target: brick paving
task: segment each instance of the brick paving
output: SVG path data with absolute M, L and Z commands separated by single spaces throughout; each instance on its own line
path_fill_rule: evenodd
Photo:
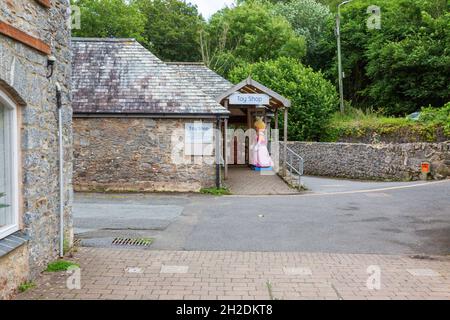
M 252 170 L 247 166 L 238 165 L 240 166 L 230 166 L 229 171 L 228 178 L 225 182 L 225 184 L 231 191 L 235 195 L 282 195 L 297 194 L 298 192 L 296 189 L 292 188 L 287 184 L 276 174 L 272 175 L 263 174 Z
M 241 252 L 158 251 L 93 248 L 80 248 L 72 260 L 81 265 L 81 289 L 67 289 L 68 273 L 45 273 L 36 281 L 37 287 L 17 296 L 17 299 L 203 299 L 225 300 L 223 299 L 260 299 L 264 300 L 277 299 L 346 299 L 450 299 L 450 257 L 439 257 L 415 258 L 404 256 L 309 253 Z M 381 290 L 368 290 L 367 283 L 369 266 L 377 266 L 381 271 Z

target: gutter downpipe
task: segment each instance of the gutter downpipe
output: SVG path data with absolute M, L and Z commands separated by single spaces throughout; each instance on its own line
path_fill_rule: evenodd
M 215 149 L 216 159 L 216 188 L 221 188 L 220 169 L 220 149 L 221 151 L 220 145 L 221 145 L 220 141 L 221 137 L 220 130 L 220 119 L 219 115 L 216 119 L 216 145 Z
M 64 257 L 64 170 L 63 172 L 64 164 L 64 154 L 63 137 L 62 114 L 61 88 L 60 84 L 56 82 L 56 97 L 58 112 L 58 123 L 59 129 L 58 127 L 59 150 L 59 173 L 60 195 L 60 205 L 59 209 L 60 219 L 60 233 L 59 254 L 60 258 Z

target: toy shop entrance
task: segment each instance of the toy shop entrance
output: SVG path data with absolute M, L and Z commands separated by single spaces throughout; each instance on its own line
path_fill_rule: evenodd
M 228 178 L 229 166 L 247 166 L 256 171 L 272 170 L 277 172 L 286 168 L 284 161 L 287 147 L 287 132 L 288 110 L 291 105 L 290 101 L 277 93 L 254 80 L 249 77 L 220 96 L 217 100 L 230 111 L 229 119 L 223 119 L 223 150 L 224 178 Z M 282 130 L 279 130 L 279 124 L 282 124 Z

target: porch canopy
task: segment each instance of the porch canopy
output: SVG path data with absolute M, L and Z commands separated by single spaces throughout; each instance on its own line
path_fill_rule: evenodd
M 225 105 L 230 96 L 236 93 L 255 94 L 267 94 L 270 98 L 270 102 L 268 106 L 274 111 L 278 109 L 289 108 L 291 104 L 290 100 L 289 100 L 258 82 L 254 80 L 250 77 L 237 84 L 216 98 L 216 101 L 224 105 Z
M 283 174 L 286 173 L 287 142 L 288 114 L 288 110 L 291 106 L 291 101 L 265 86 L 249 77 L 248 78 L 237 84 L 216 98 L 216 101 L 222 105 L 230 111 L 234 108 L 247 109 L 247 125 L 248 129 L 253 128 L 253 119 L 252 112 L 263 106 L 269 109 L 274 113 L 275 119 L 275 129 L 278 129 L 278 110 L 284 110 L 283 133 L 284 138 L 283 151 L 284 160 L 283 163 Z M 236 103 L 231 107 L 230 101 L 235 94 L 256 95 L 265 95 L 265 103 L 261 104 L 245 103 L 245 105 L 240 105 Z M 226 136 L 227 129 L 227 120 L 226 118 L 224 124 Z M 225 163 L 225 178 L 227 175 L 227 171 L 228 163 Z M 227 154 L 227 146 L 225 146 L 225 154 Z M 228 141 L 227 137 L 225 136 L 225 141 Z M 231 112 L 231 117 L 233 116 L 233 112 Z M 268 96 L 268 101 L 266 96 Z

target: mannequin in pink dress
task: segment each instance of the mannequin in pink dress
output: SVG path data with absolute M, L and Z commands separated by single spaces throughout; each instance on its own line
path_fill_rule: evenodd
M 253 156 L 252 160 L 252 164 L 255 169 L 270 168 L 274 165 L 267 148 L 267 141 L 265 135 L 266 124 L 264 122 L 261 118 L 257 118 L 257 120 L 254 125 L 257 133 L 256 144 L 252 148 Z

